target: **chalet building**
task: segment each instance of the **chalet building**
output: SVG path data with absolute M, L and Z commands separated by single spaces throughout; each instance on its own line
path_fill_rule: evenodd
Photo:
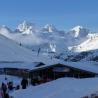
M 10 75 L 15 76 L 21 77 L 24 78 L 30 78 L 29 74 L 30 74 L 31 69 L 34 67 L 38 67 L 42 65 L 44 65 L 44 63 L 40 62 L 34 62 L 30 63 L 24 62 L 26 63 L 22 62 L 4 62 L 0 63 L 0 74 Z
M 24 78 L 23 77 L 31 79 L 31 83 L 34 85 L 43 83 L 51 81 L 59 78 L 66 77 L 79 78 L 85 78 L 94 77 L 98 76 L 98 66 L 96 66 L 92 63 L 91 62 L 89 63 L 72 62 L 57 62 L 53 63 L 53 62 L 51 63 L 50 61 L 49 65 L 47 65 L 42 62 L 34 62 L 30 63 L 22 62 L 11 62 L 7 63 L 3 62 L 1 63 L 0 64 L 0 74 L 11 75 L 20 77 Z
M 81 78 L 88 78 L 98 76 L 98 72 L 92 70 L 91 68 L 91 71 L 89 67 L 87 70 L 83 67 L 82 69 L 81 65 L 78 65 L 78 68 L 76 64 L 76 66 L 72 66 L 72 64 L 68 64 L 70 65 L 63 63 L 57 63 L 59 64 L 55 64 L 47 66 L 43 66 L 36 69 L 31 70 L 30 73 L 31 83 L 34 85 L 36 85 L 37 82 L 38 84 L 48 82 L 59 78 L 66 77 Z M 84 65 L 86 66 L 93 67 L 89 65 L 88 65 Z
M 4 68 L 4 74 L 7 75 L 17 76 L 20 77 L 29 78 L 29 72 L 31 72 L 27 69 L 15 68 Z

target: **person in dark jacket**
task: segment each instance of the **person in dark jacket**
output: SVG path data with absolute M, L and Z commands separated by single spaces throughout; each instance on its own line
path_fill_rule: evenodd
M 3 97 L 6 98 L 7 86 L 6 84 L 2 82 L 1 88 L 3 92 Z
M 4 94 L 6 93 L 7 89 L 6 83 L 5 85 L 3 82 L 1 88 Z
M 4 98 L 10 98 L 8 93 L 6 93 Z
M 8 88 L 9 90 L 13 90 L 14 86 L 13 88 L 13 82 L 11 81 L 9 82 L 8 83 Z
M 24 78 L 23 78 L 21 82 L 22 89 L 26 89 L 26 88 L 28 84 L 28 80 Z

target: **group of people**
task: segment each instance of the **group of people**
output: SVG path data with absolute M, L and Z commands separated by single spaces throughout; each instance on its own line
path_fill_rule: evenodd
M 2 83 L 0 89 L 0 98 L 11 98 L 9 97 L 9 93 L 8 93 L 10 89 L 11 91 L 13 89 L 13 85 L 12 82 L 10 82 L 6 84 L 3 82 Z
M 14 87 L 13 83 L 14 82 L 10 81 L 6 83 L 2 82 L 1 86 L 0 87 L 0 98 L 11 98 L 13 97 L 9 96 L 9 92 L 11 91 L 20 89 L 20 85 L 18 85 Z M 21 87 L 22 89 L 26 89 L 28 85 L 28 80 L 24 78 L 21 80 Z

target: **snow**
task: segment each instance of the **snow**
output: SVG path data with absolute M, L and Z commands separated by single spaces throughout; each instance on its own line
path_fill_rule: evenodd
M 67 51 L 72 51 L 76 52 L 92 50 L 93 49 L 97 49 L 93 47 L 96 46 L 98 46 L 97 44 L 97 40 L 92 42 L 87 43 L 88 37 L 88 36 L 90 33 L 90 31 L 88 29 L 84 28 L 81 26 L 77 26 L 67 32 L 66 32 L 63 30 L 61 31 L 57 29 L 54 25 L 50 24 L 48 24 L 41 28 L 36 26 L 35 24 L 30 22 L 24 21 L 23 23 L 19 24 L 16 30 L 14 31 L 11 30 L 7 27 L 6 26 L 2 26 L 0 29 L 0 34 L 1 34 L 8 38 L 13 40 L 14 41 L 18 43 L 20 43 L 24 46 L 32 50 L 37 51 L 40 46 L 41 48 L 41 50 L 46 53 L 51 52 L 60 53 L 58 54 L 63 53 Z M 87 47 L 92 46 L 90 45 L 94 44 L 90 49 Z M 85 42 L 85 46 L 85 47 L 83 47 L 83 46 Z M 92 35 L 95 36 L 95 34 Z M 86 46 L 86 45 L 88 45 L 90 46 Z
M 46 56 L 39 53 L 39 56 L 38 53 L 34 52 L 30 51 L 32 50 L 27 49 L 22 46 L 21 46 L 18 44 L 1 35 L 0 36 L 0 60 L 1 64 L 3 62 L 11 62 L 9 63 L 13 62 L 11 63 L 16 62 L 16 63 L 19 62 L 41 62 L 46 63 L 44 62 L 49 63 L 51 60 L 51 58 L 46 55 Z M 55 62 L 55 59 L 53 59 L 52 62 Z
M 77 26 L 72 29 L 71 30 L 71 31 L 75 31 L 75 37 L 78 37 L 80 32 L 80 29 L 84 28 L 81 26 Z
M 6 84 L 11 81 L 13 81 L 13 85 L 16 86 L 16 85 L 20 85 L 21 81 L 21 78 L 15 76 L 5 75 L 0 75 L 0 84 L 1 86 L 2 82 Z M 7 80 L 4 79 L 7 78 Z
M 3 62 L 1 63 L 0 64 L 0 68 L 13 68 L 26 69 L 30 70 L 34 68 L 37 64 L 35 61 L 35 63 L 31 62 L 33 63 L 25 62 Z
M 98 63 L 96 62 L 64 62 L 60 61 L 60 64 L 64 64 L 70 67 L 72 67 L 83 70 L 91 72 L 96 73 L 98 74 Z
M 57 32 L 58 31 L 55 26 L 51 24 L 48 24 L 43 27 L 45 28 L 42 28 L 42 31 L 45 32 L 50 32 L 48 33 Z
M 75 50 L 76 52 L 80 52 L 87 51 L 94 50 L 98 49 L 98 34 L 89 34 L 86 40 L 87 41 L 85 41 L 79 45 L 77 46 L 76 46 Z
M 29 50 L 22 47 L 15 43 L 11 40 L 8 39 L 1 35 L 0 36 L 0 61 L 32 61 L 32 54 Z
M 40 68 L 42 67 L 36 67 L 37 64 L 41 62 L 45 64 L 45 65 L 42 66 L 44 67 L 49 66 L 53 64 L 55 64 L 59 62 L 59 60 L 53 58 L 51 61 L 51 58 L 48 58 L 45 56 L 46 57 L 42 56 L 36 56 L 35 54 L 34 60 L 33 58 L 32 63 L 31 61 L 29 62 L 23 61 L 25 62 L 15 61 L 1 61 L 0 64 L 0 68 L 13 68 L 26 69 L 31 70 Z M 33 56 L 34 56 L 34 55 L 33 54 Z
M 29 87 L 25 90 L 21 90 L 13 92 L 11 95 L 15 97 L 13 98 L 29 98 L 27 97 L 32 98 L 39 98 L 40 95 L 40 98 L 66 98 L 64 97 L 69 98 L 80 98 L 86 95 L 88 95 L 98 90 L 98 78 L 92 78 L 82 79 L 66 78 L 62 78 L 57 80 L 56 80 L 48 83 L 37 86 L 32 87 L 32 86 Z
M 71 30 L 71 31 L 74 35 L 75 38 L 80 37 L 84 37 L 88 35 L 89 31 L 88 29 L 84 28 L 81 26 L 77 26 L 72 29 Z
M 24 34 L 33 34 L 31 33 L 36 32 L 36 27 L 34 23 L 26 22 L 28 21 L 23 21 L 23 23 L 19 24 L 17 28 L 17 31 L 22 32 Z
M 0 36 L 0 68 L 9 67 L 16 68 L 14 67 L 19 68 L 24 68 L 29 69 L 34 67 L 36 65 L 31 62 L 41 62 L 50 64 L 48 63 L 51 62 L 56 62 L 57 60 L 55 59 L 51 60 L 51 58 L 46 56 L 39 53 L 39 56 L 38 53 L 34 52 L 31 51 L 23 47 L 16 43 L 11 40 L 10 40 L 5 37 L 1 35 Z
M 52 24 L 48 24 L 43 27 L 38 27 L 34 24 L 30 22 L 24 21 L 23 23 L 19 24 L 16 30 L 14 31 L 5 26 L 0 27 L 0 34 L 12 40 L 16 43 L 20 44 L 20 42 L 22 46 L 31 50 L 35 52 L 38 52 L 39 47 L 41 49 L 40 54 L 45 54 L 49 56 L 54 55 L 58 56 L 59 57 L 64 58 L 72 54 L 73 56 L 75 53 L 77 54 L 81 52 L 87 52 L 93 50 L 97 50 L 98 48 L 98 33 L 92 33 L 87 29 L 81 26 L 77 26 L 70 30 L 66 32 L 63 30 L 61 31 L 53 25 Z
M 78 53 L 86 51 L 94 50 L 98 50 L 98 34 L 96 33 L 89 33 L 91 32 L 87 29 L 81 26 L 77 26 L 67 32 L 58 30 L 54 25 L 50 25 L 48 24 L 46 25 L 42 28 L 38 29 L 35 24 L 24 21 L 23 23 L 19 24 L 19 25 L 15 31 L 13 31 L 7 27 L 5 26 L 0 27 L 0 68 L 17 68 L 21 69 L 35 70 L 39 68 L 43 68 L 45 67 L 52 66 L 55 64 L 62 64 L 66 66 L 72 67 L 83 70 L 98 74 L 98 63 L 96 62 L 83 62 L 85 61 L 77 62 L 66 62 L 60 59 L 57 59 L 53 57 L 56 55 L 63 54 L 65 55 L 70 54 L 70 51 Z M 98 83 L 98 79 L 97 77 L 95 78 L 80 79 L 70 78 L 63 78 L 47 83 L 37 86 L 30 86 L 25 90 L 21 90 L 13 92 L 12 95 L 16 98 L 21 98 L 19 97 L 28 98 L 33 98 L 31 97 L 38 98 L 48 98 L 80 98 L 93 92 L 97 91 L 98 87 L 97 88 Z M 8 80 L 9 81 L 14 81 L 15 84 L 20 84 L 20 78 L 16 77 L 8 76 L 7 74 Z M 0 75 L 0 84 L 4 81 L 5 83 L 5 75 Z M 45 65 L 38 67 L 34 67 L 41 62 L 45 64 Z M 97 51 L 93 53 L 93 56 L 97 56 L 98 52 Z M 51 52 L 55 52 L 50 57 L 49 53 Z M 38 53 L 38 49 L 41 49 L 39 55 Z
M 6 67 L 10 67 L 14 68 L 12 67 L 20 68 L 33 69 L 35 68 L 35 64 L 31 62 L 42 62 L 46 65 L 44 66 L 49 66 L 55 64 L 59 64 L 57 63 L 63 64 L 77 68 L 78 68 L 89 71 L 98 73 L 98 70 L 97 63 L 91 62 L 93 63 L 89 62 L 75 62 L 77 63 L 73 62 L 66 62 L 59 60 L 58 60 L 54 58 L 51 59 L 48 55 L 44 55 L 40 54 L 38 56 L 36 52 L 31 52 L 30 50 L 26 49 L 23 47 L 18 45 L 11 40 L 8 39 L 1 35 L 0 36 L 0 47 L 1 45 L 0 50 L 0 68 Z
M 28 61 L 28 57 L 27 55 L 24 59 L 20 59 L 21 58 L 19 53 L 19 59 L 18 57 L 17 58 L 18 54 L 16 55 L 11 55 L 11 54 L 10 52 L 10 56 L 8 53 L 8 55 L 4 54 L 6 52 L 1 52 L 0 59 L 1 57 L 0 64 L 0 68 L 16 68 L 32 70 L 44 67 L 56 65 L 54 64 L 62 64 L 66 66 L 66 65 L 70 67 L 72 67 L 83 70 L 89 71 L 95 73 L 97 73 L 98 75 L 98 65 L 97 67 L 98 63 L 96 62 L 92 62 L 88 61 L 84 62 L 85 61 L 77 62 L 68 62 L 61 60 L 53 58 L 52 59 L 46 55 L 42 55 L 42 54 L 37 55 L 37 54 L 33 52 L 32 55 L 30 53 L 31 57 Z M 38 67 L 34 67 L 39 63 L 41 62 L 45 64 L 45 65 Z M 2 57 L 2 55 L 5 55 L 5 57 Z M 9 52 L 7 48 L 6 46 L 7 51 Z M 11 50 L 10 48 L 11 52 L 12 52 L 14 51 Z M 24 56 L 25 51 L 23 54 Z M 15 47 L 14 47 L 15 49 L 17 48 Z M 3 51 L 5 49 L 4 47 Z M 5 58 L 6 56 L 6 60 Z

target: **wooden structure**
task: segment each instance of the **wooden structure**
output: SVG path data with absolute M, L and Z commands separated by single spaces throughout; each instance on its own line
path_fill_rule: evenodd
M 40 68 L 31 70 L 30 74 L 31 82 L 33 85 L 34 85 L 42 83 L 51 81 L 62 77 L 68 77 L 81 78 L 85 78 L 94 77 L 98 74 L 92 72 L 80 69 L 65 65 L 61 64 L 55 64 L 53 65 L 41 67 Z
M 23 69 L 15 68 L 0 68 L 0 74 L 10 75 L 15 76 L 27 78 L 29 78 L 29 72 L 31 72 L 27 69 Z
M 30 62 L 32 63 L 24 62 L 0 62 L 0 74 L 2 74 L 16 76 L 24 78 L 30 78 L 30 70 L 34 68 L 40 67 L 41 66 L 45 64 L 41 62 Z
M 29 74 L 31 69 L 36 68 L 34 67 L 38 67 L 44 65 L 44 63 L 40 62 L 34 62 L 30 63 L 26 62 L 28 63 L 22 62 L 1 62 L 0 65 L 0 74 L 11 75 L 20 77 L 25 78 L 30 78 Z
M 70 64 L 66 64 L 64 61 L 64 63 L 60 63 L 48 65 L 43 64 L 45 63 L 39 62 L 35 62 L 33 63 L 32 63 L 25 65 L 27 63 L 2 63 L 0 69 L 0 74 L 11 75 L 20 77 L 29 78 L 31 79 L 31 83 L 34 85 L 43 83 L 51 81 L 59 78 L 66 77 L 81 78 L 86 78 L 98 76 L 98 70 L 92 70 L 91 66 L 88 65 L 88 68 L 87 66 L 85 70 L 85 67 L 81 65 L 81 67 L 79 64 L 79 67 L 77 62 L 76 65 L 78 66 L 74 66 Z M 92 68 L 96 69 L 95 66 Z
M 12 68 L 5 68 L 4 71 L 5 69 L 5 74 L 10 75 L 16 76 L 20 77 L 29 78 L 29 70 L 28 69 L 24 69 Z

